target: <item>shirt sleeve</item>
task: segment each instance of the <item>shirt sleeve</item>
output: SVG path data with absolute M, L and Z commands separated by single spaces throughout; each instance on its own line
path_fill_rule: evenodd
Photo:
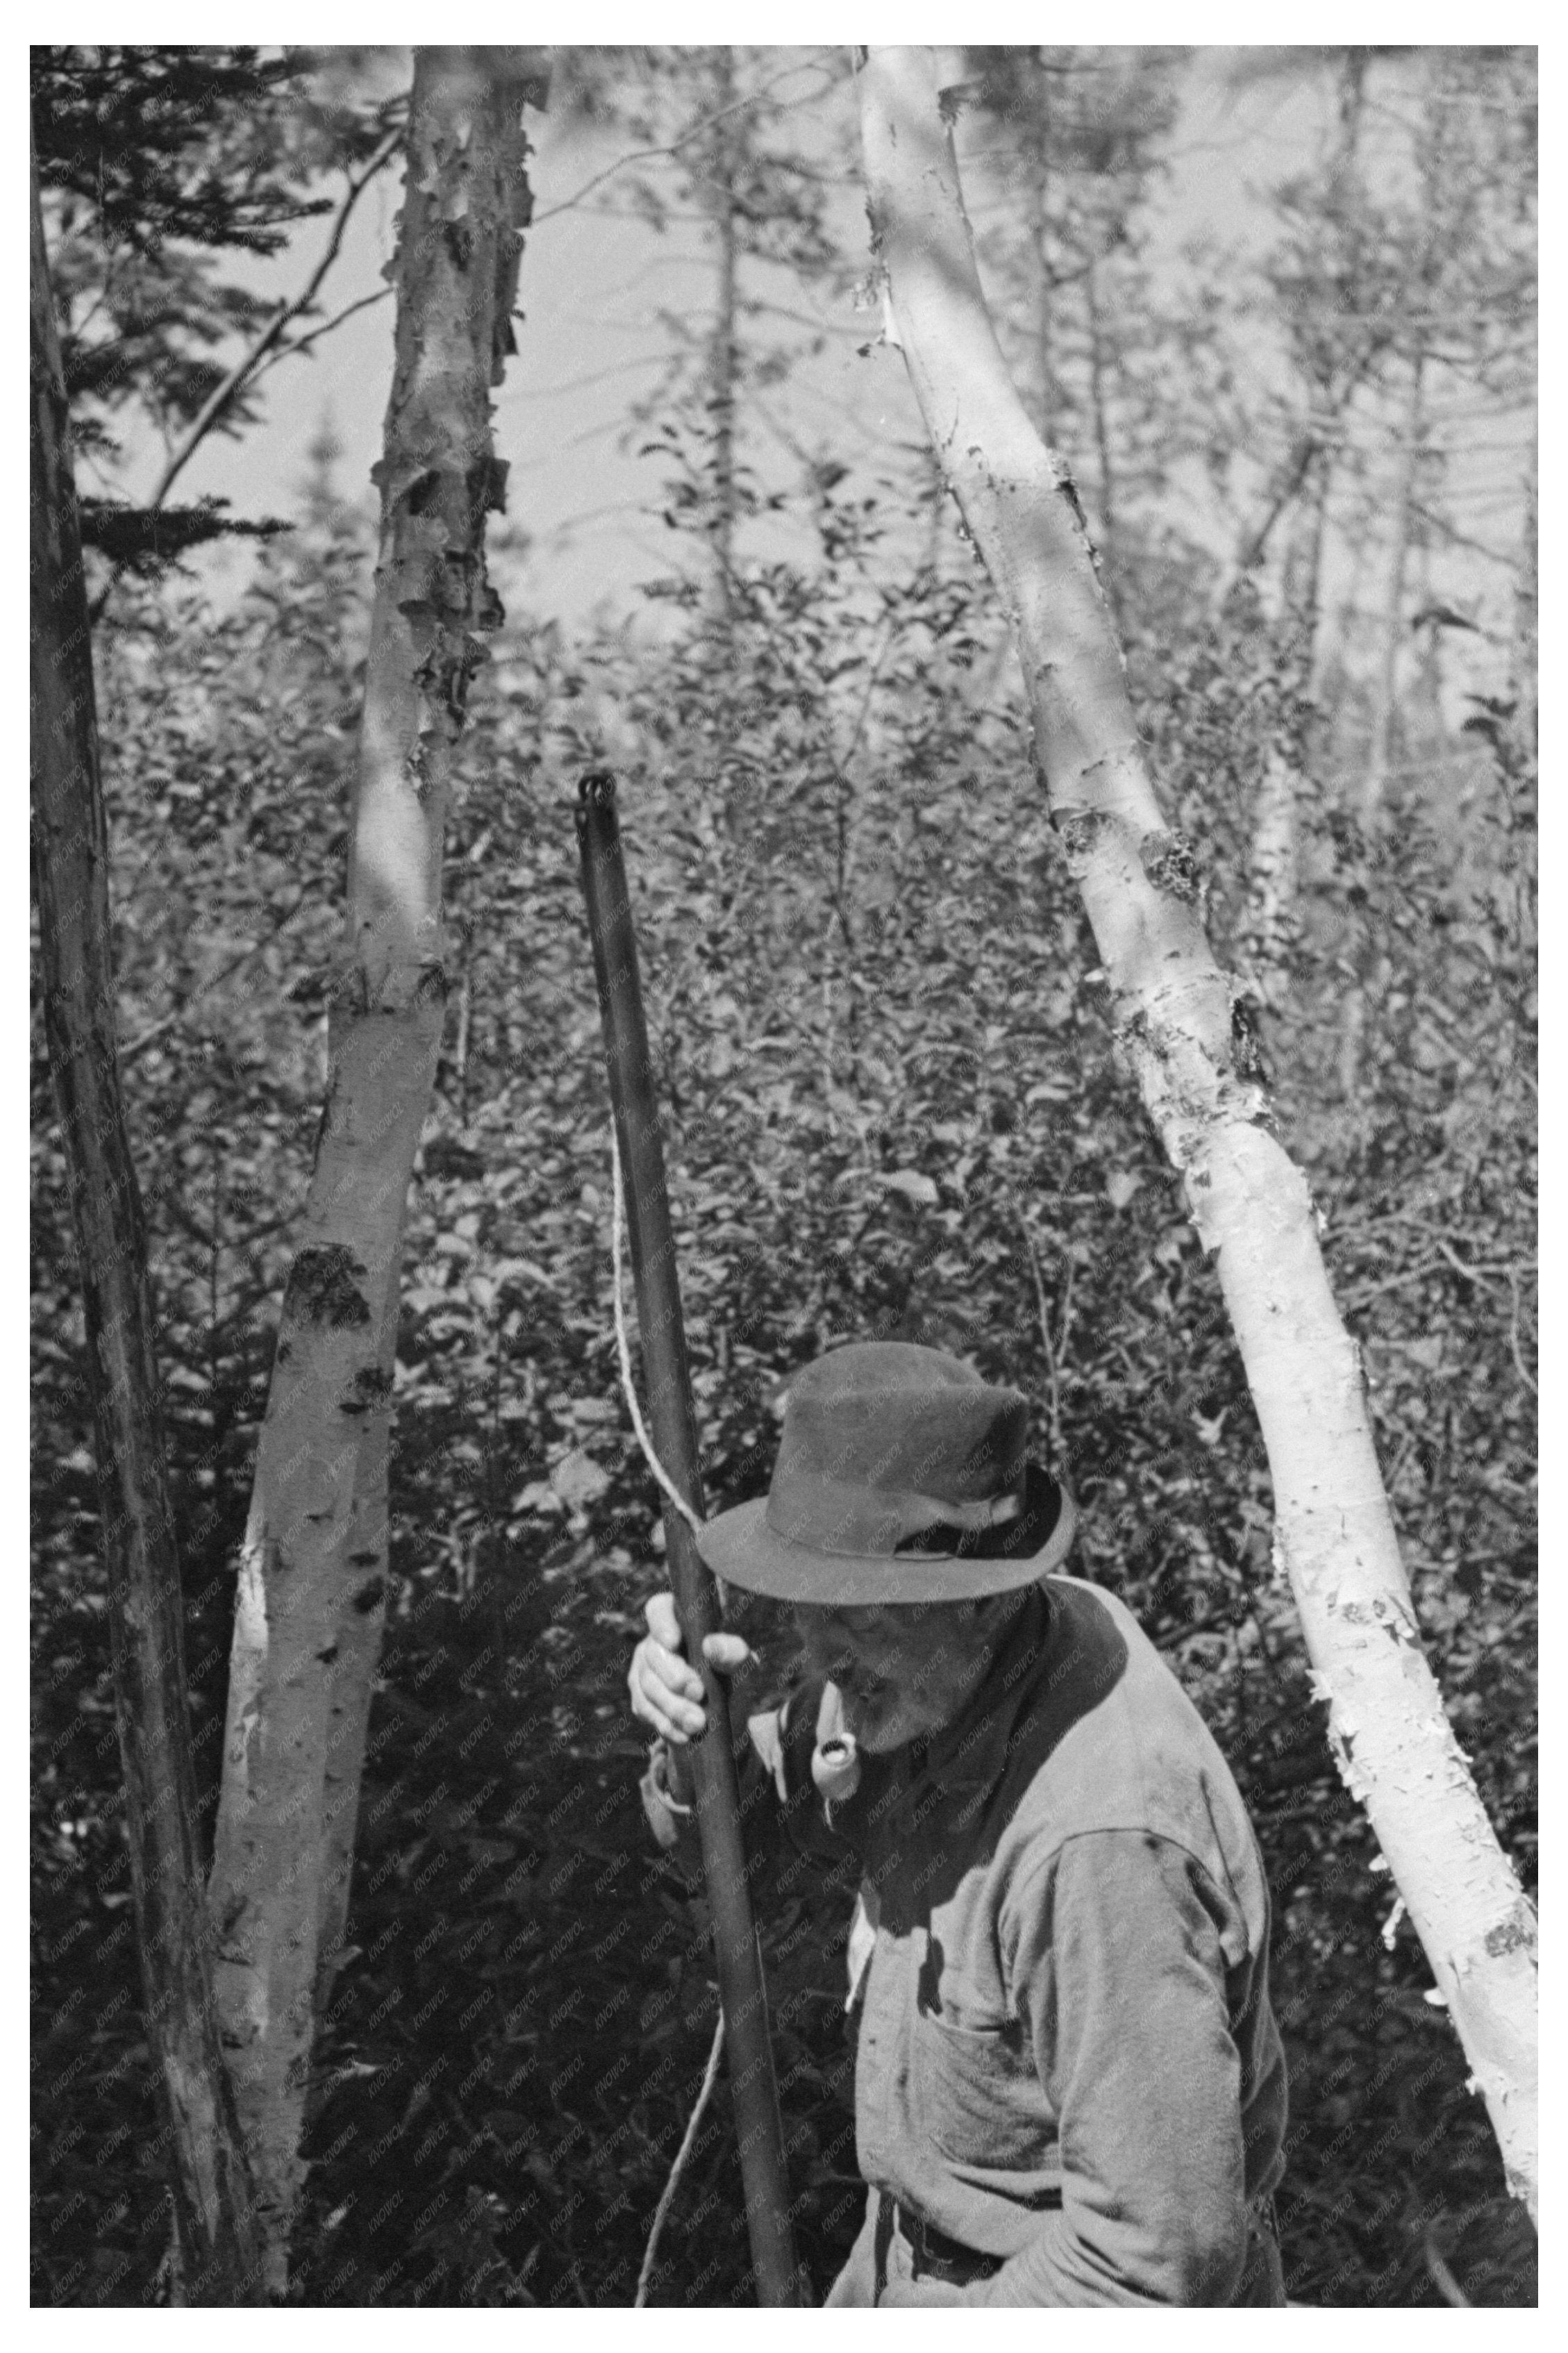
M 1058 2119 L 1063 2199 L 1026 2248 L 968 2294 L 968 2301 L 1007 2306 L 1225 2306 L 1241 2277 L 1247 2245 L 1239 2053 L 1232 2035 L 1221 1927 L 1231 1924 L 1229 1902 L 1194 1857 L 1173 1842 L 1133 1830 L 1089 1832 L 1070 1840 L 1027 1882 L 1003 1918 L 1014 1944 L 1012 1978 L 1045 2093 Z

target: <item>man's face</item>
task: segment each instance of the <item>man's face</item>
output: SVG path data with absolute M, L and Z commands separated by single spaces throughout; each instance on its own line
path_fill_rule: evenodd
M 979 1602 L 833 1609 L 798 1606 L 793 1614 L 811 1672 L 834 1682 L 842 1694 L 846 1725 L 862 1748 L 871 1753 L 886 1753 L 933 1733 L 953 1719 L 993 1658 L 1002 1626 L 1023 1598 L 1011 1594 Z

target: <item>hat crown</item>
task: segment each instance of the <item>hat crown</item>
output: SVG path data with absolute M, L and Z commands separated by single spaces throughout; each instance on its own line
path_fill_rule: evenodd
M 714 1572 L 748 1589 L 816 1606 L 938 1602 L 1006 1590 L 1045 1576 L 1067 1556 L 1074 1528 L 1072 1501 L 1059 1482 L 1026 1461 L 1027 1404 L 1016 1389 L 995 1387 L 947 1352 L 908 1342 L 846 1344 L 800 1371 L 788 1388 L 778 1455 L 767 1500 L 741 1504 L 705 1525 L 698 1544 Z
M 1000 1496 L 1016 1485 L 1024 1468 L 1027 1427 L 1027 1402 L 1016 1390 L 989 1386 L 970 1367 L 947 1353 L 911 1343 L 885 1342 L 846 1345 L 805 1369 L 789 1390 L 771 1496 L 787 1516 L 792 1497 L 825 1482 L 884 1493 L 891 1504 L 910 1496 L 961 1504 Z

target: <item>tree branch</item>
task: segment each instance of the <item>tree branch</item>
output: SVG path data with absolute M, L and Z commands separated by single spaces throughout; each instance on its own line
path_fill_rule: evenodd
M 1031 1267 L 1037 1304 L 1039 1324 L 1047 1369 L 1049 1402 L 1049 1425 L 1054 1463 L 1059 1463 L 1062 1456 L 1062 1439 L 1060 1411 L 1060 1379 L 1057 1349 L 1051 1335 L 1049 1310 L 1040 1263 L 1033 1236 L 1020 1207 L 1016 1213 Z M 1068 1260 L 1068 1279 L 1070 1297 L 1071 1263 Z
M 1244 578 L 1260 564 L 1276 523 L 1303 486 L 1321 445 L 1316 433 L 1310 428 L 1301 433 L 1281 475 L 1271 503 L 1243 545 L 1237 562 L 1237 578 Z
M 1426 2267 L 1445 2303 L 1450 2306 L 1469 2308 L 1471 2301 L 1463 2292 L 1437 2247 L 1432 2232 L 1429 2228 L 1424 2232 L 1423 2250 Z
M 332 332 L 357 312 L 390 299 L 393 290 L 388 286 L 357 300 L 305 335 L 274 348 L 256 372 L 254 380 L 258 381 L 283 359 L 303 352 Z
M 1507 1271 L 1512 1301 L 1510 1321 L 1510 1345 L 1516 1366 L 1521 1380 L 1532 1395 L 1538 1395 L 1538 1384 L 1526 1368 L 1521 1352 L 1520 1332 L 1521 1302 L 1519 1282 L 1514 1270 L 1510 1267 Z
M 303 892 L 291 907 L 275 921 L 271 932 L 261 940 L 254 943 L 211 978 L 185 997 L 167 1013 L 120 1049 L 119 1060 L 121 1070 L 180 1022 L 195 1004 L 225 983 L 264 947 L 271 944 L 307 902 Z
M 208 399 L 169 460 L 149 502 L 153 511 L 161 506 L 176 479 L 202 442 L 232 405 L 290 321 L 307 310 L 337 258 L 349 220 L 361 194 L 404 142 L 401 126 L 385 134 L 359 173 L 347 173 L 348 187 L 336 213 L 323 254 L 300 294 L 278 306 L 266 325 Z
M 1216 1609 L 1185 1625 L 1163 1630 L 1151 1638 L 1157 1649 L 1173 1649 L 1187 1640 L 1213 1631 L 1233 1630 L 1237 1621 L 1235 1600 L 1227 1600 Z
M 834 79 L 827 59 L 795 62 L 763 82 L 755 91 L 702 117 L 666 145 L 650 146 L 624 155 L 598 173 L 561 203 L 534 214 L 530 226 L 535 229 L 550 219 L 574 209 L 586 195 L 627 167 L 640 162 L 672 157 L 729 117 L 755 107 L 780 82 L 806 69 L 807 64 Z

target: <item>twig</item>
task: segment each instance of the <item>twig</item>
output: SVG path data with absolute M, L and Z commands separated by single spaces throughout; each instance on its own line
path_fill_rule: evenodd
M 1160 1633 L 1152 1638 L 1156 1648 L 1174 1648 L 1183 1641 L 1212 1630 L 1233 1629 L 1236 1623 L 1236 1604 L 1228 1601 L 1218 1609 L 1184 1626 Z
M 1524 1365 L 1521 1345 L 1520 1332 L 1520 1317 L 1521 1308 L 1520 1287 L 1515 1271 L 1511 1267 L 1507 1270 L 1512 1302 L 1510 1319 L 1510 1344 L 1516 1366 L 1521 1380 L 1533 1395 L 1538 1395 L 1538 1385 Z
M 1065 1273 L 1061 1311 L 1057 1341 L 1057 1355 L 1059 1362 L 1065 1365 L 1073 1303 L 1075 1267 L 1071 1253 L 1065 1255 Z
M 1445 2302 L 1451 2306 L 1470 2308 L 1470 2299 L 1466 2296 L 1436 2246 L 1432 2231 L 1428 2227 L 1424 2233 L 1423 2245 L 1426 2263 L 1431 2276 Z
M 1436 1248 L 1451 1267 L 1467 1280 L 1482 1283 L 1491 1288 L 1490 1277 L 1495 1273 L 1503 1272 L 1512 1281 L 1511 1270 L 1505 1268 L 1480 1268 L 1469 1265 L 1459 1257 L 1440 1236 L 1435 1234 L 1432 1238 Z
M 803 60 L 787 67 L 761 84 L 756 90 L 700 119 L 667 145 L 632 151 L 591 177 L 571 197 L 531 216 L 531 227 L 537 229 L 545 221 L 574 209 L 587 195 L 627 166 L 644 161 L 673 156 L 731 115 L 741 113 L 757 105 L 777 84 L 809 67 L 820 72 L 827 69 L 826 60 Z
M 884 622 L 879 644 L 868 671 L 856 720 L 843 753 L 832 761 L 836 771 L 842 774 L 858 747 L 868 714 L 872 695 L 883 665 L 896 638 L 899 626 L 890 615 Z
M 250 946 L 166 1014 L 118 1050 L 121 1069 L 182 1020 L 199 1000 L 219 987 L 263 948 L 274 942 L 280 933 L 306 903 L 306 894 L 302 892 L 292 906 L 276 921 L 270 934 Z
M 1500 1627 L 1482 1637 L 1489 1650 L 1497 1650 L 1538 1608 L 1538 1594 L 1532 1591 L 1520 1607 L 1510 1612 Z M 1479 1556 L 1469 1556 L 1473 1559 Z
M 716 2025 L 701 2088 L 657 2208 L 646 2249 L 634 2301 L 634 2308 L 644 2308 L 657 2255 L 658 2244 L 686 2161 L 716 2079 L 724 2037 L 724 2021 L 721 2010 Z
M 1415 1267 L 1408 1267 L 1384 1277 L 1369 1286 L 1348 1293 L 1340 1303 L 1344 1312 L 1359 1312 L 1371 1300 L 1390 1290 L 1399 1289 L 1440 1271 L 1440 1261 L 1429 1260 Z
M 1042 1339 L 1047 1367 L 1049 1392 L 1049 1426 L 1054 1461 L 1060 1462 L 1062 1451 L 1062 1438 L 1060 1414 L 1060 1387 L 1057 1352 L 1051 1336 L 1048 1307 L 1039 1260 L 1032 1234 L 1020 1207 L 1016 1212 L 1030 1261 L 1037 1298 Z M 1071 1268 L 1068 1261 L 1069 1284 Z
M 847 911 L 849 847 L 849 814 L 854 792 L 847 770 L 860 740 L 880 670 L 893 642 L 896 626 L 890 617 L 884 625 L 880 645 L 869 668 L 856 720 L 843 754 L 831 760 L 837 789 L 836 807 L 836 881 L 831 899 L 850 962 L 850 986 L 853 992 L 856 944 Z M 851 993 L 850 1012 L 853 1022 L 854 1000 Z
M 657 1482 L 696 1535 L 700 1533 L 704 1523 L 677 1490 L 656 1454 L 642 1419 L 635 1392 L 622 1291 L 622 1236 L 625 1219 L 624 1189 L 617 1141 L 613 1118 L 610 1135 L 613 1170 L 612 1252 L 615 1323 L 623 1387 L 637 1440 Z
M 340 326 L 356 312 L 391 299 L 394 289 L 386 286 L 349 304 L 344 309 L 307 333 L 272 351 L 256 372 L 257 380 L 260 379 L 283 359 L 302 353 Z
M 658 1482 L 696 1534 L 703 1524 L 673 1485 L 655 1452 L 645 1428 L 635 1394 L 622 1293 L 621 1245 L 625 1212 L 623 1183 L 617 1140 L 612 1119 L 611 1136 L 614 1194 L 612 1223 L 613 1290 L 616 1328 L 623 1386 L 634 1427 L 646 1460 Z M 702 2084 L 654 2216 L 638 2279 L 634 2308 L 644 2308 L 662 2230 L 700 2123 L 713 2089 L 724 2041 L 724 2017 L 721 2007 Z
M 1303 486 L 1321 446 L 1316 432 L 1310 427 L 1301 432 L 1281 472 L 1268 510 L 1241 548 L 1237 560 L 1237 585 L 1260 565 L 1276 522 Z
M 384 135 L 358 174 L 349 172 L 347 190 L 339 206 L 323 254 L 301 292 L 279 305 L 261 332 L 202 407 L 181 444 L 172 455 L 147 505 L 153 511 L 161 507 L 175 480 L 205 438 L 233 402 L 289 322 L 307 310 L 340 251 L 348 221 L 363 190 L 402 143 L 405 134 L 401 126 Z

